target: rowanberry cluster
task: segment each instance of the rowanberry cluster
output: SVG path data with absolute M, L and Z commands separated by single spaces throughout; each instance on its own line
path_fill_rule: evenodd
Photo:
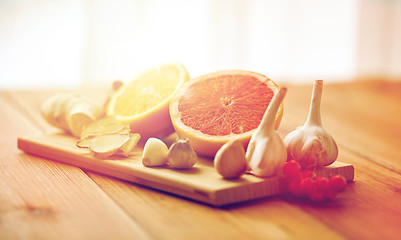
M 288 182 L 288 188 L 291 193 L 296 196 L 305 196 L 314 202 L 321 202 L 327 200 L 333 200 L 339 192 L 341 192 L 346 188 L 347 184 L 346 180 L 343 176 L 339 175 L 335 175 L 330 178 L 318 176 L 312 171 L 308 170 L 302 170 L 298 162 L 292 160 L 285 163 L 283 169 L 283 173 L 286 178 Z

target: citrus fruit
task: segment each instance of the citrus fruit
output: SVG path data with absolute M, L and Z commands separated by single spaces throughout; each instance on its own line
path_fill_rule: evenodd
M 139 133 L 144 139 L 153 136 L 164 136 L 174 131 L 169 114 L 169 104 L 173 96 L 184 83 L 190 79 L 186 68 L 181 63 L 167 63 L 146 70 L 129 82 L 120 87 L 110 98 L 106 108 L 106 115 L 111 116 L 115 116 L 121 123 L 129 124 L 132 132 Z
M 232 139 L 239 139 L 245 148 L 249 142 L 251 136 L 259 124 L 273 96 L 278 92 L 279 88 L 277 84 L 262 74 L 243 70 L 229 70 L 227 71 L 220 71 L 203 75 L 192 80 L 184 84 L 171 101 L 170 106 L 170 116 L 176 133 L 181 137 L 188 138 L 195 151 L 203 155 L 213 157 L 222 145 Z M 282 118 L 283 108 L 282 103 L 276 115 L 275 128 L 277 129 Z

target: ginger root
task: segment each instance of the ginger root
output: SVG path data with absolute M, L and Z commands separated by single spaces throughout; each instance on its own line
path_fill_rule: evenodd
M 91 155 L 97 158 L 101 158 L 103 159 L 115 154 L 120 154 L 126 157 L 129 157 L 140 139 L 140 134 L 136 133 L 132 133 L 128 125 L 120 123 L 115 117 L 112 116 L 108 117 L 104 117 L 96 120 L 91 123 L 84 128 L 81 133 L 81 138 L 77 140 L 76 146 L 82 148 L 88 148 Z
M 41 112 L 43 116 L 47 121 L 50 124 L 72 134 L 72 135 L 76 137 L 80 137 L 82 130 L 88 125 L 103 115 L 102 107 L 97 104 L 91 99 L 85 96 L 77 94 L 59 94 L 51 97 L 44 102 L 41 107 Z
M 91 155 L 97 158 L 105 158 L 111 155 L 121 153 L 124 157 L 129 157 L 140 139 L 140 135 L 136 133 L 132 133 L 129 125 L 120 123 L 114 116 L 101 118 L 104 114 L 102 107 L 97 104 L 90 98 L 77 94 L 58 94 L 47 99 L 41 106 L 41 113 L 48 123 L 65 131 L 78 138 L 76 146 L 82 148 L 88 148 Z
M 138 142 L 139 142 L 140 138 L 141 137 L 139 133 L 131 133 L 129 136 L 129 140 L 123 144 L 123 145 L 120 149 L 125 157 L 129 157 L 129 156 L 134 149 Z
M 98 119 L 84 128 L 80 135 L 81 139 L 93 136 L 102 135 L 110 133 L 129 133 L 130 129 L 129 125 L 123 124 L 118 121 L 114 116 L 108 116 L 110 117 L 105 117 Z

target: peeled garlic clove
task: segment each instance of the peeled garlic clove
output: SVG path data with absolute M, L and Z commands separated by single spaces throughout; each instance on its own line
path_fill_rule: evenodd
M 168 148 L 166 144 L 162 141 L 160 139 L 154 138 L 149 138 L 146 142 L 143 150 L 142 159 L 142 164 L 147 167 L 163 166 L 163 165 L 167 164 L 167 156 Z
M 98 158 L 105 158 L 114 154 L 129 140 L 129 135 L 127 134 L 108 134 L 100 136 L 99 136 L 92 139 L 90 143 L 90 154 L 95 157 Z
M 239 140 L 233 140 L 224 144 L 218 151 L 215 156 L 214 161 L 214 165 L 218 173 L 224 178 L 229 179 L 233 179 L 238 178 L 245 173 L 248 167 L 247 161 L 245 157 L 245 151 L 242 144 Z
M 338 155 L 338 148 L 334 140 L 328 132 L 323 128 L 321 120 L 320 107 L 323 84 L 323 80 L 316 80 L 314 83 L 312 96 L 309 113 L 308 117 L 304 125 L 289 133 L 284 139 L 284 143 L 287 149 L 288 160 L 292 159 L 299 162 L 302 168 L 307 169 L 325 166 L 332 164 L 336 159 Z
M 182 169 L 186 169 L 192 167 L 197 161 L 197 156 L 191 145 L 189 143 L 187 138 L 179 138 L 172 144 L 168 152 L 167 156 L 168 160 L 168 164 L 174 168 Z

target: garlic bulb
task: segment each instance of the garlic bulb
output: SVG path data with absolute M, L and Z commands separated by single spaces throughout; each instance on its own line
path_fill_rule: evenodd
M 184 169 L 192 167 L 197 161 L 197 156 L 191 145 L 189 143 L 187 138 L 178 138 L 171 146 L 167 154 L 168 162 L 171 167 L 180 169 Z
M 323 128 L 321 120 L 320 107 L 323 84 L 323 80 L 316 80 L 314 83 L 310 108 L 308 117 L 304 125 L 291 132 L 284 138 L 284 142 L 287 148 L 288 160 L 292 159 L 298 161 L 303 169 L 326 166 L 332 164 L 336 159 L 338 155 L 338 149 L 334 140 L 327 131 Z
M 271 176 L 281 171 L 287 159 L 287 153 L 286 148 L 281 138 L 274 128 L 275 118 L 279 107 L 286 93 L 287 89 L 283 87 L 279 89 L 279 92 L 274 96 L 265 113 L 260 124 L 252 136 L 246 152 L 246 158 L 251 171 L 255 175 L 261 177 L 266 177 Z
M 240 140 L 231 140 L 223 145 L 218 151 L 215 156 L 214 161 L 214 165 L 218 173 L 224 178 L 229 179 L 233 179 L 238 178 L 245 173 L 248 167 L 247 161 L 245 157 L 245 151 L 243 146 Z

